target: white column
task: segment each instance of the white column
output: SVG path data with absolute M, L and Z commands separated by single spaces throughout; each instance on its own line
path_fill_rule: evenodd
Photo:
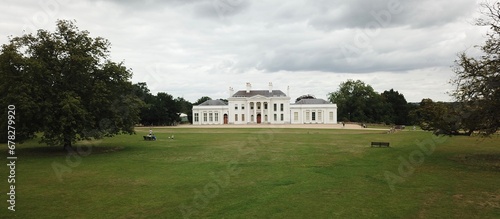
M 247 123 L 249 121 L 250 117 L 249 113 L 250 115 L 250 102 L 247 102 L 246 105 L 247 105 L 246 109 L 245 122 Z
M 256 116 L 257 108 L 257 104 L 256 103 L 258 102 L 254 102 L 253 105 L 254 105 L 253 116 L 252 122 L 255 123 L 256 123 Z
M 263 123 L 264 119 L 264 102 L 262 101 L 260 103 L 260 108 L 261 106 L 260 110 L 261 118 L 261 123 Z

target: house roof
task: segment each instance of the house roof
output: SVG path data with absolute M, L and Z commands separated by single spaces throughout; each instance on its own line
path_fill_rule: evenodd
M 239 90 L 241 91 L 237 91 L 232 97 L 250 97 L 254 96 L 259 95 L 267 97 L 284 96 L 286 96 L 286 94 L 280 90 L 272 90 L 272 92 L 269 92 L 269 90 L 250 90 L 249 94 L 248 92 L 247 94 L 246 90 Z
M 227 103 L 221 100 L 208 100 L 204 102 L 199 105 L 200 106 L 222 106 L 227 105 Z
M 296 104 L 329 104 L 331 103 L 327 101 L 322 99 L 301 99 L 301 100 L 295 103 Z

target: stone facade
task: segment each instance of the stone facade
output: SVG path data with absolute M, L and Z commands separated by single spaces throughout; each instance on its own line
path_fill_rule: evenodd
M 337 106 L 322 99 L 305 99 L 290 105 L 291 98 L 286 94 L 280 90 L 274 90 L 271 82 L 268 90 L 251 90 L 251 83 L 247 83 L 246 90 L 242 90 L 235 92 L 231 87 L 229 97 L 226 102 L 221 100 L 209 100 L 197 106 L 193 106 L 193 125 L 238 124 L 337 124 Z

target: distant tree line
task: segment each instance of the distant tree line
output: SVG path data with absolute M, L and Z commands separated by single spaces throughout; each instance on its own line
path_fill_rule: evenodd
M 134 94 L 145 103 L 140 110 L 139 118 L 139 124 L 146 126 L 172 126 L 180 124 L 182 122 L 180 116 L 182 112 L 188 116 L 188 123 L 192 123 L 192 108 L 194 105 L 198 105 L 208 100 L 212 100 L 212 98 L 205 96 L 199 98 L 196 102 L 192 103 L 181 97 L 174 98 L 172 95 L 164 92 L 160 92 L 155 95 L 151 93 L 147 86 L 147 82 L 140 82 L 134 85 Z M 223 101 L 227 103 L 227 100 L 221 99 Z
M 170 126 L 175 125 L 181 122 L 180 113 L 182 106 L 186 101 L 182 98 L 174 99 L 172 95 L 168 94 L 169 93 L 160 92 L 155 95 L 151 94 L 145 82 L 141 82 L 134 85 L 134 89 L 136 94 L 140 99 L 144 101 L 144 105 L 140 111 L 140 119 L 139 123 L 146 126 Z
M 489 101 L 482 99 L 475 101 L 460 101 L 460 99 L 454 102 L 436 102 L 431 99 L 426 98 L 419 103 L 408 103 L 405 98 L 404 95 L 392 89 L 379 94 L 373 90 L 371 86 L 359 80 L 348 80 L 345 82 L 341 83 L 338 90 L 329 94 L 329 101 L 337 104 L 339 121 L 346 122 L 371 123 L 381 123 L 399 125 L 418 125 L 424 130 L 431 131 L 436 134 L 449 135 L 472 135 L 476 133 L 482 135 L 490 135 L 495 133 L 498 129 L 498 104 L 499 102 L 498 97 Z M 489 93 L 493 94 L 498 94 L 499 87 L 489 89 Z

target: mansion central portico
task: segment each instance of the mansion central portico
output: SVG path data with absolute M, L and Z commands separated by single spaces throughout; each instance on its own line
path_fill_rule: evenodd
M 285 123 L 290 120 L 289 113 L 289 106 L 290 98 L 286 94 L 279 90 L 272 90 L 272 84 L 269 85 L 269 90 L 251 90 L 251 85 L 247 82 L 247 89 L 239 91 L 233 94 L 233 89 L 230 88 L 231 97 L 228 98 L 228 105 L 234 118 L 229 118 L 229 123 L 233 124 L 262 123 Z
M 265 90 L 251 90 L 251 83 L 246 83 L 246 90 L 242 90 L 235 92 L 231 87 L 229 91 L 230 93 L 227 103 L 221 100 L 210 100 L 193 107 L 193 124 L 259 124 L 263 123 L 268 124 L 289 124 L 293 123 L 297 124 L 306 123 L 337 123 L 336 112 L 336 105 L 320 99 L 310 99 L 301 103 L 290 104 L 290 97 L 280 90 L 273 90 L 273 85 L 269 82 L 269 89 Z

